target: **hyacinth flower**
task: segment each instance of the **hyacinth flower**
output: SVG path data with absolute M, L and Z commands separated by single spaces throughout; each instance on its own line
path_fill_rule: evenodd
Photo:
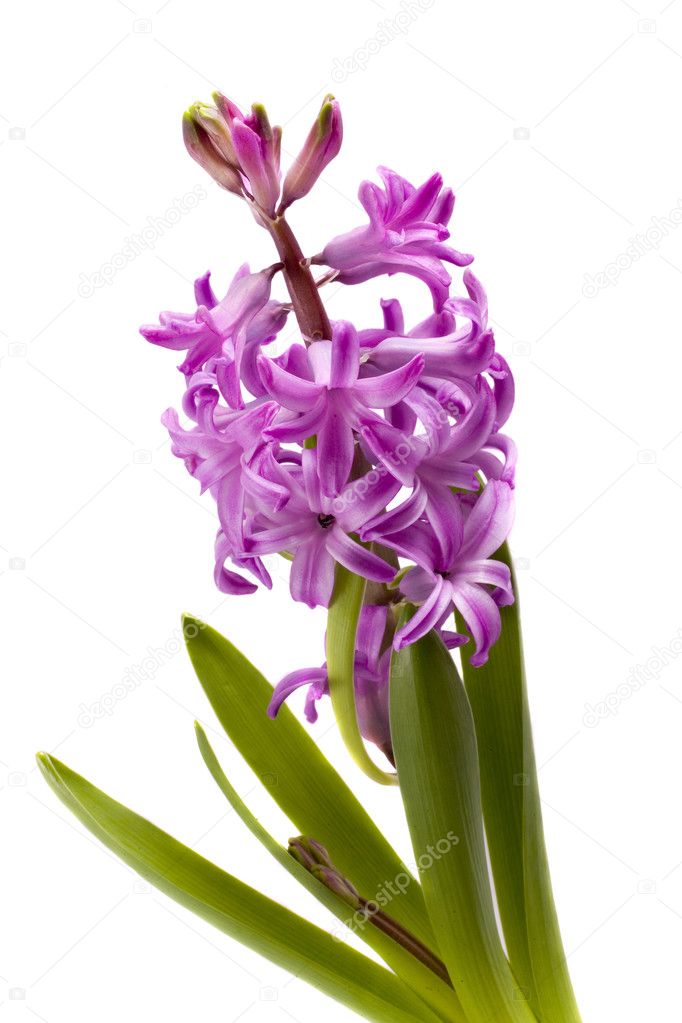
M 320 484 L 318 469 L 320 453 L 316 450 L 303 450 L 300 474 L 289 470 L 287 482 L 289 492 L 284 506 L 268 516 L 256 515 L 246 547 L 249 553 L 260 556 L 285 550 L 292 555 L 290 589 L 292 597 L 310 607 L 320 606 L 328 607 L 333 593 L 336 562 L 360 577 L 380 583 L 389 583 L 397 570 L 386 561 L 351 538 L 353 533 L 397 492 L 399 484 L 388 474 L 361 494 L 345 501 L 345 490 L 340 491 L 338 511 L 324 493 Z
M 450 189 L 444 189 L 441 174 L 434 174 L 417 188 L 389 168 L 379 167 L 383 187 L 364 181 L 357 195 L 369 218 L 369 224 L 351 231 L 330 241 L 314 260 L 340 271 L 336 279 L 348 284 L 363 282 L 377 276 L 402 272 L 418 277 L 430 287 L 436 308 L 440 308 L 447 297 L 451 278 L 443 264 L 447 262 L 459 267 L 468 265 L 474 258 L 445 245 L 450 232 L 446 229 L 454 208 L 454 195 Z
M 392 624 L 387 606 L 365 604 L 360 613 L 356 634 L 354 664 L 354 684 L 358 723 L 363 738 L 372 743 L 393 763 L 389 718 L 389 682 L 392 641 Z M 318 720 L 317 703 L 329 694 L 328 670 L 326 663 L 319 667 L 298 669 L 283 677 L 275 687 L 267 712 L 274 719 L 285 701 L 300 688 L 306 687 L 304 711 L 307 721 L 313 724 Z M 466 642 L 466 637 L 447 630 L 439 630 L 440 639 L 449 650 Z
M 487 661 L 490 649 L 499 637 L 501 629 L 499 607 L 514 603 L 509 566 L 490 558 L 499 548 L 510 530 L 513 513 L 512 491 L 508 483 L 494 479 L 489 481 L 466 517 L 454 543 L 444 553 L 442 545 L 435 542 L 432 533 L 423 530 L 418 534 L 409 527 L 386 538 L 385 542 L 407 556 L 414 553 L 415 567 L 408 569 L 401 581 L 401 587 L 406 597 L 420 609 L 396 634 L 394 647 L 398 650 L 426 635 L 449 617 L 454 607 L 459 610 L 476 644 L 476 649 L 469 659 L 472 665 L 478 667 Z
M 219 300 L 207 273 L 195 280 L 193 312 L 165 312 L 141 333 L 148 342 L 179 353 L 184 392 L 161 419 L 201 498 L 215 505 L 215 585 L 233 600 L 267 587 L 277 597 L 326 611 L 323 665 L 289 671 L 274 688 L 227 639 L 198 619 L 186 615 L 183 624 L 191 664 L 226 734 L 299 834 L 292 840 L 269 834 L 234 789 L 199 725 L 197 743 L 208 770 L 239 819 L 267 851 L 338 920 L 333 935 L 245 884 L 115 801 L 49 755 L 38 758 L 48 783 L 85 826 L 138 873 L 218 928 L 312 984 L 365 1019 L 385 1023 L 579 1023 L 549 880 L 526 691 L 515 585 L 507 541 L 514 517 L 516 446 L 505 430 L 514 404 L 514 379 L 489 322 L 487 294 L 463 253 L 447 244 L 455 196 L 434 173 L 419 187 L 381 167 L 382 186 L 364 181 L 359 194 L 370 222 L 317 246 L 308 258 L 288 222 L 289 209 L 309 195 L 342 146 L 339 102 L 329 96 L 281 183 L 281 134 L 258 104 L 247 114 L 218 93 L 213 106 L 194 104 L 182 122 L 188 152 L 220 187 L 240 197 L 272 240 L 277 261 L 255 272 L 244 262 Z M 322 707 L 331 712 L 350 757 L 372 782 L 398 788 L 416 864 L 409 869 L 314 741 Z M 349 287 L 383 275 L 399 285 L 401 273 L 423 282 L 423 318 L 408 328 L 398 297 L 383 298 L 381 325 L 330 318 L 323 301 L 324 285 L 332 278 Z M 345 927 L 367 944 L 373 959 L 337 939 Z M 281 662 L 297 658 L 300 639 L 290 628 Z M 289 564 L 288 595 L 271 568 Z M 186 541 L 176 557 L 193 556 Z
M 283 440 L 302 442 L 312 434 L 317 437 L 319 479 L 325 496 L 336 497 L 348 480 L 355 453 L 355 433 L 361 434 L 367 443 L 372 445 L 380 459 L 401 443 L 402 435 L 389 427 L 373 410 L 390 407 L 401 401 L 415 386 L 423 370 L 423 356 L 417 352 L 404 366 L 392 371 L 360 379 L 359 342 L 357 332 L 351 323 L 339 322 L 334 325 L 331 341 L 319 341 L 307 350 L 306 376 L 291 373 L 264 357 L 259 362 L 261 377 L 267 393 L 277 401 L 283 409 L 298 413 L 297 417 L 271 427 L 268 435 Z M 383 462 L 398 475 L 396 463 L 384 457 Z
M 387 605 L 364 605 L 358 623 L 354 664 L 354 683 L 359 727 L 364 738 L 373 743 L 391 759 L 388 692 L 391 645 L 384 642 L 389 625 Z M 307 691 L 304 708 L 306 719 L 313 724 L 318 719 L 317 702 L 330 693 L 326 663 L 319 668 L 299 669 L 287 675 L 275 686 L 267 713 L 274 718 L 282 705 L 298 688 L 306 687 Z

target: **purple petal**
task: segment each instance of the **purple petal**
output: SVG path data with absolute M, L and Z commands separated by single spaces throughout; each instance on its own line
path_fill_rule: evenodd
M 318 453 L 316 449 L 305 449 L 302 454 L 303 483 L 307 502 L 311 511 L 319 513 L 323 511 L 323 501 L 320 486 L 320 481 L 318 473 Z
M 382 539 L 383 543 L 394 550 L 401 556 L 432 571 L 446 572 L 449 567 L 443 563 L 439 544 L 431 529 L 423 521 L 417 521 L 407 528 L 385 535 Z
M 324 421 L 325 413 L 325 403 L 323 395 L 318 402 L 307 412 L 297 416 L 283 416 L 264 431 L 267 437 L 278 439 L 284 443 L 301 442 L 317 433 Z
M 257 363 L 261 379 L 269 395 L 286 408 L 298 412 L 307 412 L 318 401 L 324 392 L 324 388 L 318 384 L 303 379 L 288 372 L 266 357 L 261 356 Z
M 502 463 L 488 450 L 479 452 L 476 457 L 477 463 L 487 478 L 495 478 L 506 482 L 513 487 L 514 485 L 517 456 L 517 449 L 515 443 L 508 437 L 502 434 L 493 434 L 485 445 L 485 449 L 491 449 L 500 453 L 504 459 Z
M 388 610 L 386 606 L 374 605 L 365 605 L 362 609 L 359 618 L 356 639 L 356 657 L 364 663 L 369 671 L 375 673 L 378 669 L 382 643 L 386 628 Z
M 471 560 L 486 559 L 496 552 L 506 539 L 513 523 L 514 513 L 514 502 L 512 488 L 506 483 L 493 479 L 488 482 L 475 504 L 464 525 L 464 540 L 458 555 L 459 560 Z
M 507 363 L 499 353 L 495 353 L 491 360 L 488 372 L 493 379 L 494 393 L 497 409 L 495 428 L 498 432 L 507 420 L 513 408 L 515 393 L 514 377 Z
M 344 532 L 337 524 L 326 532 L 326 548 L 336 561 L 355 574 L 378 582 L 389 583 L 394 577 L 397 570 L 373 552 L 367 550 L 348 536 Z
M 395 405 L 400 401 L 413 389 L 424 369 L 424 358 L 423 354 L 416 354 L 405 366 L 378 376 L 368 377 L 357 380 L 353 390 L 368 407 L 377 408 L 385 408 Z
M 216 498 L 219 520 L 223 531 L 229 542 L 239 549 L 243 546 L 243 526 L 245 502 L 245 491 L 241 485 L 239 468 L 223 477 L 217 489 Z
M 293 672 L 287 675 L 275 686 L 272 697 L 266 711 L 271 718 L 275 718 L 282 704 L 299 688 L 305 686 L 315 687 L 321 697 L 321 688 L 326 690 L 327 682 L 327 672 L 325 668 L 304 668 Z M 312 720 L 316 720 L 317 714 Z
M 246 580 L 238 574 L 225 568 L 225 560 L 233 554 L 231 546 L 223 534 L 219 533 L 215 545 L 215 559 L 214 578 L 215 584 L 220 591 L 232 595 L 243 595 L 255 592 L 258 588 L 255 584 Z M 237 564 L 254 574 L 258 580 L 271 589 L 272 582 L 269 576 L 257 557 L 248 559 L 238 559 Z
M 399 492 L 401 484 L 384 469 L 375 469 L 348 484 L 331 504 L 331 510 L 345 531 L 353 533 L 379 513 Z
M 464 524 L 461 506 L 458 498 L 445 486 L 436 486 L 430 485 L 428 489 L 428 502 L 425 509 L 426 515 L 440 548 L 441 563 L 445 565 L 452 564 L 462 543 Z
M 464 619 L 476 645 L 476 649 L 470 660 L 471 666 L 478 667 L 487 662 L 489 649 L 498 640 L 501 630 L 501 621 L 498 607 L 491 595 L 480 586 L 464 581 L 456 580 L 452 586 L 454 603 Z
M 403 575 L 400 581 L 400 591 L 411 604 L 421 604 L 428 598 L 432 591 L 434 586 L 434 572 L 421 567 L 412 567 Z
M 339 321 L 334 324 L 331 348 L 331 368 L 329 380 L 329 387 L 338 388 L 352 387 L 357 379 L 359 367 L 359 341 L 357 332 L 352 324 L 346 321 Z
M 431 594 L 408 622 L 396 634 L 394 640 L 394 649 L 399 650 L 420 639 L 437 626 L 448 611 L 452 602 L 452 587 L 449 581 L 440 576 L 436 576 Z
M 296 551 L 291 568 L 290 581 L 290 589 L 293 599 L 306 604 L 310 609 L 318 606 L 329 607 L 334 585 L 334 559 L 325 547 L 326 533 L 320 529 L 319 535 L 301 544 Z
M 475 583 L 489 585 L 496 588 L 493 598 L 498 606 L 508 606 L 514 602 L 514 596 L 510 570 L 507 565 L 500 561 L 486 559 L 481 560 L 458 563 L 455 576 L 456 581 L 462 579 L 470 583 Z
M 440 637 L 443 643 L 448 650 L 457 648 L 465 644 L 469 641 L 469 637 L 463 634 L 441 629 L 439 632 Z
M 249 554 L 263 555 L 297 550 L 302 546 L 313 542 L 317 534 L 316 524 L 312 516 L 299 517 L 287 520 L 269 528 L 260 529 L 245 540 L 245 546 Z
M 343 412 L 343 406 L 336 395 L 329 394 L 324 418 L 317 435 L 317 463 L 321 487 L 324 495 L 331 498 L 336 496 L 348 480 L 354 457 L 355 443 L 352 429 Z
M 210 309 L 217 305 L 217 300 L 210 283 L 211 274 L 208 272 L 194 281 L 194 293 L 197 306 L 204 306 Z
M 261 141 L 254 130 L 236 119 L 232 125 L 231 138 L 240 165 L 249 180 L 250 189 L 257 203 L 269 214 L 274 214 L 275 207 L 279 194 L 278 184 L 264 156 Z
M 388 511 L 384 514 L 371 519 L 365 519 L 365 525 L 359 530 L 361 539 L 366 541 L 379 540 L 392 533 L 399 532 L 406 529 L 421 517 L 428 500 L 428 492 L 417 479 L 414 490 L 408 499 L 395 508 Z
M 354 425 L 367 448 L 379 461 L 383 463 L 390 473 L 405 486 L 411 486 L 413 482 L 417 463 L 417 445 L 415 439 L 397 430 L 389 423 L 377 416 L 359 414 Z
M 383 312 L 384 326 L 386 330 L 395 335 L 404 334 L 404 320 L 402 308 L 399 301 L 395 298 L 390 300 L 381 300 L 380 304 Z

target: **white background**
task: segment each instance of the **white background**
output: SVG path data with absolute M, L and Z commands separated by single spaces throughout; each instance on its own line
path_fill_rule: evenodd
M 321 659 L 324 616 L 290 604 L 281 571 L 273 593 L 225 601 L 211 584 L 214 513 L 167 447 L 158 415 L 182 393 L 174 354 L 145 345 L 135 331 L 162 308 L 191 309 L 191 280 L 210 267 L 220 290 L 245 258 L 256 268 L 273 261 L 269 241 L 238 202 L 212 185 L 186 155 L 178 132 L 181 110 L 218 86 L 242 105 L 261 99 L 285 129 L 285 151 L 296 151 L 326 90 L 341 99 L 346 128 L 345 147 L 313 195 L 290 215 L 307 253 L 363 220 L 355 196 L 359 181 L 383 162 L 418 182 L 438 168 L 458 192 L 454 242 L 477 256 L 476 269 L 487 288 L 499 346 L 518 376 L 518 404 L 510 427 L 521 449 L 514 534 L 548 845 L 569 962 L 586 1021 L 678 1021 L 682 910 L 682 743 L 681 660 L 655 653 L 681 635 L 678 529 L 682 512 L 682 428 L 679 399 L 682 257 L 679 98 L 682 81 L 682 2 L 657 0 L 453 4 L 438 0 L 409 15 L 393 0 L 228 5 L 186 0 L 34 3 L 7 5 L 0 47 L 0 158 L 5 301 L 0 316 L 4 501 L 0 531 L 5 666 L 0 776 L 3 843 L 0 1023 L 199 1019 L 204 1022 L 346 1020 L 352 1015 L 150 891 L 70 820 L 32 767 L 35 749 L 48 750 L 221 865 L 327 926 L 325 914 L 274 866 L 221 801 L 195 750 L 191 719 L 215 725 L 183 652 L 176 653 L 179 613 L 186 607 L 226 632 L 270 678 Z M 327 713 L 315 733 L 408 856 L 396 793 L 375 788 L 348 767 Z M 330 314 L 377 323 L 376 297 L 405 292 L 414 317 L 424 312 L 424 294 L 396 279 L 360 293 L 329 288 Z M 291 828 L 273 811 L 225 740 L 210 732 L 236 783 L 283 841 Z M 84 714 L 150 653 L 164 664 L 89 728 Z M 150 227 L 154 246 L 111 275 L 111 267 L 129 237 Z M 156 220 L 199 185 L 206 196 L 173 226 Z M 88 281 L 104 267 L 111 281 L 88 296 Z M 584 286 L 609 266 L 613 284 Z M 611 711 L 603 720 L 585 711 L 607 700 Z M 394 40 L 379 44 L 379 25 L 388 21 Z M 637 234 L 644 254 L 633 260 L 627 248 Z M 627 681 L 642 664 L 650 671 L 642 684 Z

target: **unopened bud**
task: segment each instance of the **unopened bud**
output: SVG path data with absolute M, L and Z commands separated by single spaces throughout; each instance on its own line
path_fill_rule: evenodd
M 194 108 L 183 114 L 183 137 L 187 150 L 192 157 L 220 186 L 240 196 L 244 195 L 242 179 L 237 170 L 217 148 L 212 137 L 201 122 L 195 116 Z
M 342 122 L 339 103 L 329 94 L 324 100 L 318 116 L 300 152 L 288 172 L 284 183 L 281 210 L 309 192 L 325 168 L 338 153 L 342 142 Z
M 356 911 L 364 908 L 364 904 L 354 886 L 335 869 L 331 867 L 318 866 L 312 870 L 313 875 L 344 902 Z
M 237 105 L 217 91 L 214 95 L 215 106 L 198 103 L 193 105 L 185 116 L 184 129 L 185 143 L 191 155 L 218 183 L 229 190 L 253 200 L 257 209 L 267 216 L 272 218 L 280 193 L 280 175 L 279 166 L 281 142 L 281 128 L 271 126 L 264 107 L 256 104 L 249 115 L 243 114 Z
M 290 840 L 288 850 L 290 855 L 323 884 L 346 903 L 356 909 L 362 908 L 362 901 L 357 891 L 351 883 L 341 875 L 332 862 L 325 847 L 314 839 L 302 836 Z
M 334 867 L 325 846 L 313 839 L 304 836 L 300 836 L 289 840 L 288 849 L 289 854 L 310 871 L 319 866 Z

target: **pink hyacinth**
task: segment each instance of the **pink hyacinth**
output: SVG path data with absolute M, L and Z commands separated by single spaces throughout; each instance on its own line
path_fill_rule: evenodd
M 220 184 L 243 196 L 272 235 L 282 261 L 253 274 L 244 264 L 219 302 L 206 275 L 196 280 L 194 313 L 161 313 L 160 324 L 141 329 L 151 343 L 186 352 L 180 367 L 186 380 L 182 422 L 175 411 L 164 414 L 174 450 L 218 507 L 215 580 L 222 591 L 241 595 L 272 584 L 266 560 L 280 554 L 291 560 L 291 597 L 309 606 L 330 606 L 337 564 L 369 581 L 378 604 L 364 609 L 355 662 L 357 691 L 369 706 L 382 688 L 390 646 L 398 649 L 436 628 L 449 646 L 474 640 L 473 664 L 483 664 L 500 631 L 500 608 L 514 600 L 509 570 L 494 556 L 511 529 L 516 449 L 510 438 L 500 432 L 514 404 L 513 380 L 508 365 L 495 347 L 484 288 L 469 268 L 464 270 L 461 289 L 452 290 L 448 266 L 465 267 L 473 260 L 447 245 L 454 197 L 436 173 L 417 188 L 392 171 L 380 169 L 383 187 L 365 181 L 359 193 L 370 222 L 328 242 L 314 259 L 305 261 L 284 219 L 284 208 L 307 194 L 341 146 L 339 105 L 329 97 L 286 178 L 280 202 L 278 134 L 259 107 L 246 117 L 224 97 L 216 97 L 216 108 L 192 107 L 190 134 L 195 156 Z M 430 297 L 423 320 L 409 330 L 397 299 L 383 301 L 381 326 L 329 320 L 321 301 L 322 285 L 331 278 L 348 285 L 403 272 L 423 280 Z M 309 685 L 308 715 L 326 690 L 326 672 L 320 667 L 286 677 L 276 691 L 273 708 L 299 685 Z M 280 334 L 293 308 L 307 328 L 283 346 Z M 396 634 L 394 608 L 404 600 L 416 606 L 413 615 Z M 270 295 L 280 270 L 290 291 L 291 305 Z M 454 609 L 462 616 L 470 635 L 444 630 Z M 374 711 L 366 736 L 388 748 Z M 317 282 L 311 273 L 311 264 L 329 268 Z

